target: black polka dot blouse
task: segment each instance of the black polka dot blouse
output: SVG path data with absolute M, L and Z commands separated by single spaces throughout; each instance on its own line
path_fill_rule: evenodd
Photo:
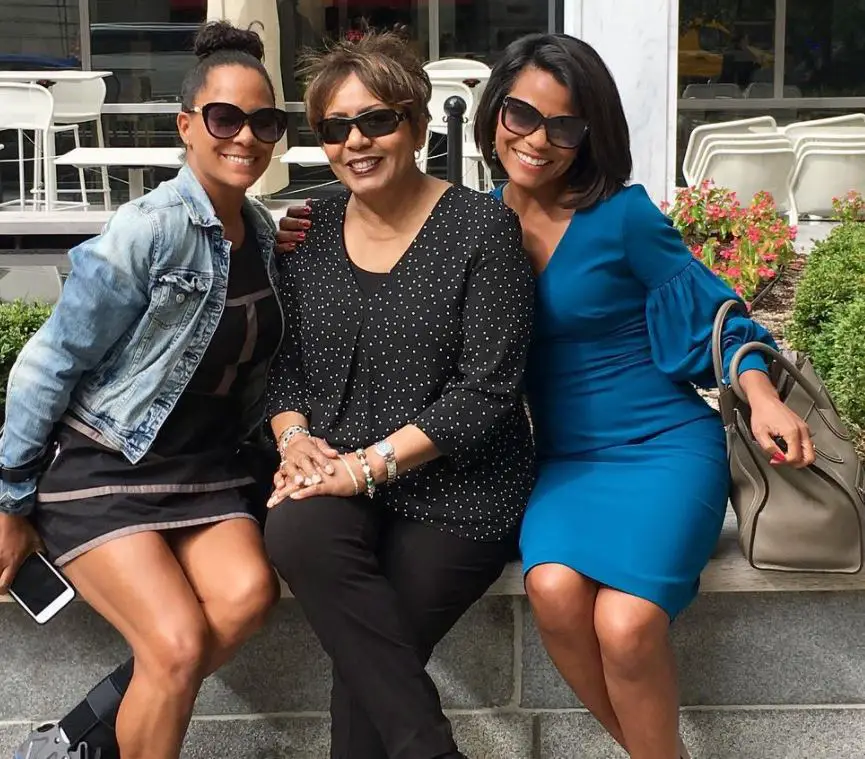
M 343 243 L 343 223 L 349 193 L 313 203 L 312 226 L 297 253 L 283 257 L 280 293 L 286 315 L 286 337 L 271 370 L 268 398 L 270 416 L 291 410 L 307 416 L 311 432 L 344 452 L 371 445 L 408 424 L 415 424 L 433 441 L 443 456 L 402 475 L 375 498 L 395 514 L 438 526 L 460 536 L 487 542 L 510 538 L 519 524 L 533 482 L 534 466 L 529 423 L 521 400 L 522 382 L 533 318 L 534 278 L 524 252 L 517 216 L 493 197 L 457 186 L 446 191 L 411 245 L 391 271 L 367 297 L 358 282 Z

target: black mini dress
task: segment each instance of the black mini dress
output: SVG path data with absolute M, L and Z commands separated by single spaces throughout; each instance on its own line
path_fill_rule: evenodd
M 39 482 L 33 521 L 51 559 L 58 567 L 113 539 L 144 531 L 160 531 L 201 525 L 237 518 L 254 519 L 259 505 L 251 502 L 255 481 L 246 459 L 238 454 L 241 442 L 240 391 L 250 371 L 276 354 L 282 330 L 278 301 L 269 281 L 253 228 L 247 223 L 244 241 L 231 255 L 225 308 L 216 330 L 192 378 L 159 431 L 149 452 L 135 465 L 120 452 L 102 445 L 88 427 L 75 419 L 57 425 L 57 455 Z

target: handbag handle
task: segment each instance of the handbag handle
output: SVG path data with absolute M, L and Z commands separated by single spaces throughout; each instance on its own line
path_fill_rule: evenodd
M 723 329 L 726 318 L 731 309 L 735 309 L 745 313 L 744 305 L 739 301 L 734 299 L 728 299 L 719 307 L 714 320 L 711 342 L 712 358 L 716 385 L 720 391 L 724 389 L 723 355 L 721 346 Z
M 795 365 L 780 352 L 761 342 L 754 341 L 745 344 L 737 350 L 730 364 L 730 388 L 741 401 L 747 403 L 747 399 L 739 379 L 738 369 L 743 358 L 750 352 L 761 352 L 771 360 L 779 362 L 802 387 L 819 409 L 829 409 L 832 403 L 801 372 Z M 729 299 L 718 308 L 713 326 L 711 345 L 714 373 L 717 386 L 723 395 L 725 390 L 722 347 L 722 334 L 727 315 L 734 309 L 746 314 L 744 306 L 739 300 Z M 727 407 L 726 403 L 721 407 Z M 725 424 L 729 421 L 725 419 Z
M 790 360 L 777 350 L 761 342 L 754 341 L 745 344 L 738 349 L 731 362 L 730 369 L 730 384 L 737 397 L 747 404 L 747 398 L 741 386 L 738 371 L 740 363 L 746 355 L 752 352 L 759 352 L 780 363 L 809 396 L 817 408 L 824 409 L 830 408 L 829 399 L 808 379 L 802 373 Z

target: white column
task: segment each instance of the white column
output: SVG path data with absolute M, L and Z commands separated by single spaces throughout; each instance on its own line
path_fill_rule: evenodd
M 285 98 L 282 82 L 280 63 L 280 33 L 276 0 L 208 0 L 207 20 L 224 19 L 241 28 L 249 28 L 257 32 L 262 38 L 265 53 L 264 64 L 271 78 L 275 91 L 277 107 L 282 107 Z M 277 160 L 288 148 L 284 137 L 275 147 L 271 164 L 260 180 L 247 191 L 251 195 L 270 195 L 282 189 L 288 184 L 288 167 Z
M 654 201 L 671 200 L 675 183 L 678 34 L 678 0 L 564 0 L 564 32 L 584 40 L 599 52 L 614 76 L 622 98 L 630 129 L 632 154 L 634 161 L 633 181 L 644 184 Z

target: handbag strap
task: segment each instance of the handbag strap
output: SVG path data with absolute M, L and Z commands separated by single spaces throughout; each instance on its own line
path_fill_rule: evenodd
M 711 342 L 712 358 L 716 385 L 719 389 L 723 389 L 724 385 L 723 355 L 722 348 L 722 338 L 724 323 L 729 312 L 734 309 L 738 310 L 744 313 L 744 306 L 740 301 L 733 299 L 729 299 L 723 303 L 717 310 L 713 326 Z
M 717 310 L 712 330 L 711 345 L 712 361 L 716 385 L 719 392 L 718 405 L 723 424 L 727 426 L 735 422 L 735 407 L 736 403 L 735 396 L 730 388 L 724 381 L 722 342 L 723 329 L 727 316 L 733 309 L 744 312 L 744 305 L 736 299 L 727 299 Z
M 788 358 L 775 349 L 761 342 L 754 341 L 742 345 L 736 352 L 731 362 L 730 369 L 730 384 L 737 397 L 742 401 L 747 403 L 747 398 L 740 384 L 739 367 L 745 356 L 753 352 L 763 353 L 773 361 L 780 363 L 792 377 L 803 389 L 819 409 L 827 409 L 831 407 L 829 399 L 808 379 L 802 373 Z

